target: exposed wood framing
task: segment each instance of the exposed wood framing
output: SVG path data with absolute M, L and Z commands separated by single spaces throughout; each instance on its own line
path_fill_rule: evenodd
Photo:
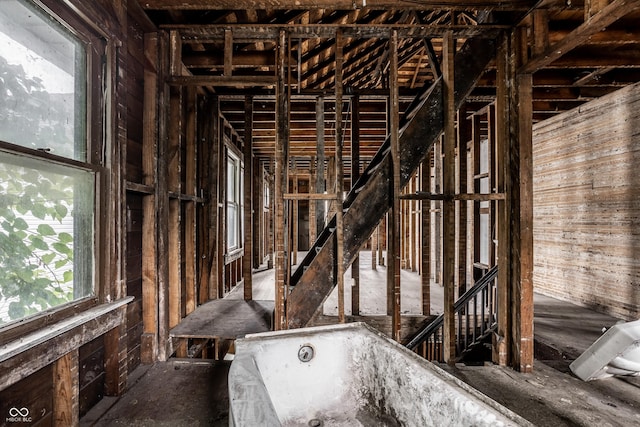
M 286 72 L 285 62 L 287 45 L 285 32 L 281 30 L 277 45 L 278 53 L 276 96 L 276 117 L 277 127 L 276 150 L 274 174 L 274 202 L 275 206 L 274 214 L 275 264 L 275 330 L 286 329 L 286 277 L 288 273 L 286 235 L 288 215 L 283 195 L 287 192 L 288 174 L 288 124 L 289 120 L 288 113 L 288 100 L 287 91 L 285 86 Z
M 533 73 L 552 63 L 561 57 L 584 43 L 590 38 L 633 10 L 640 8 L 640 0 L 614 0 L 569 34 L 560 41 L 550 46 L 541 54 L 530 59 L 518 69 L 518 74 L 528 74 Z
M 421 268 L 420 272 L 421 276 L 421 287 L 422 309 L 423 315 L 430 315 L 431 311 L 431 295 L 430 291 L 431 277 L 431 247 L 430 243 L 431 239 L 431 200 L 423 199 L 421 203 Z M 422 164 L 420 173 L 421 177 L 421 187 L 422 191 L 429 191 L 431 186 L 431 167 L 430 162 L 431 156 L 427 155 Z
M 344 275 L 345 269 L 343 261 L 342 263 L 344 246 L 343 237 L 344 232 L 343 225 L 343 187 L 344 183 L 343 162 L 343 103 L 343 85 L 342 81 L 344 39 L 340 30 L 336 34 L 335 75 L 335 93 L 336 103 L 335 107 L 336 121 L 335 162 L 336 224 L 336 254 L 335 258 L 336 266 L 336 280 L 338 291 L 338 319 L 340 323 L 345 323 L 345 307 L 344 300 L 345 296 L 344 281 Z
M 510 303 L 511 299 L 510 284 L 511 280 L 510 273 L 511 234 L 510 219 L 511 205 L 510 201 L 511 189 L 510 177 L 509 124 L 511 119 L 509 104 L 509 87 L 515 86 L 515 72 L 511 68 L 510 60 L 511 48 L 511 39 L 505 35 L 499 42 L 496 60 L 497 70 L 497 86 L 495 124 L 496 129 L 495 142 L 496 169 L 493 171 L 497 188 L 499 192 L 507 194 L 507 199 L 498 202 L 496 210 L 497 218 L 497 234 L 498 246 L 497 263 L 499 270 L 497 281 L 497 298 L 498 310 L 497 329 L 493 336 L 493 362 L 503 366 L 510 363 L 511 329 Z
M 316 142 L 317 162 L 316 173 L 315 192 L 319 194 L 324 193 L 326 189 L 325 182 L 325 116 L 324 97 L 320 96 L 316 98 Z M 324 203 L 316 203 L 316 235 L 319 235 L 324 228 L 325 207 Z
M 256 249 L 254 246 L 254 239 L 255 227 L 253 199 L 254 191 L 253 187 L 254 183 L 253 156 L 252 132 L 253 124 L 253 98 L 248 95 L 245 99 L 245 126 L 243 152 L 244 158 L 244 193 L 242 196 L 244 199 L 244 222 L 243 226 L 244 232 L 244 254 L 242 262 L 242 269 L 244 284 L 244 299 L 248 301 L 252 299 L 253 290 L 252 272 L 253 254 Z
M 196 201 L 189 200 L 184 203 L 184 254 L 185 308 L 185 316 L 194 311 L 197 305 L 197 294 L 196 290 L 197 284 L 196 276 L 197 272 L 197 259 L 196 234 L 197 230 L 196 217 Z M 198 101 L 196 88 L 186 88 L 185 93 L 185 135 L 185 154 L 184 158 L 185 168 L 185 181 L 184 192 L 186 196 L 198 197 L 196 184 L 197 172 L 197 162 L 198 156 L 196 131 L 197 127 L 197 109 Z
M 389 76 L 390 98 L 390 114 L 389 126 L 391 145 L 391 156 L 393 175 L 391 192 L 393 199 L 390 214 L 387 252 L 388 260 L 388 294 L 391 299 L 392 330 L 392 338 L 399 342 L 401 337 L 401 325 L 400 320 L 401 306 L 400 293 L 401 289 L 400 276 L 400 245 L 401 241 L 400 230 L 400 194 L 402 186 L 401 177 L 399 125 L 399 102 L 397 81 L 398 77 L 398 35 L 396 31 L 392 31 L 389 45 L 390 59 Z
M 79 421 L 79 378 L 78 373 L 79 369 L 78 354 L 78 350 L 76 349 L 59 358 L 53 365 L 53 385 L 54 389 L 53 396 L 53 407 L 54 425 L 59 426 L 71 426 L 78 425 Z
M 351 145 L 351 181 L 353 186 L 360 176 L 360 113 L 360 105 L 359 96 L 354 96 L 351 101 L 351 130 L 352 134 Z M 352 264 L 352 279 L 353 281 L 351 291 L 351 311 L 352 315 L 359 315 L 360 309 L 360 262 L 358 254 Z
M 532 144 L 532 74 L 517 74 L 513 88 L 514 92 L 511 98 L 514 112 L 510 125 L 516 129 L 511 131 L 511 143 L 512 163 L 511 178 L 513 182 L 513 215 L 511 219 L 512 235 L 512 251 L 511 255 L 513 272 L 513 286 L 511 306 L 512 310 L 513 340 L 513 366 L 521 372 L 529 373 L 533 370 L 534 353 L 533 318 L 533 171 Z M 526 35 L 526 28 L 519 27 L 514 30 L 512 48 L 516 50 L 510 57 L 516 62 L 513 68 L 517 69 L 526 59 L 527 52 Z
M 445 361 L 451 365 L 455 362 L 456 352 L 454 304 L 455 298 L 455 240 L 456 222 L 455 201 L 446 199 L 443 203 L 443 233 L 442 237 L 443 263 L 444 309 L 444 334 L 443 341 Z M 447 33 L 443 39 L 443 55 L 442 68 L 444 81 L 443 98 L 444 113 L 443 174 L 443 191 L 445 195 L 455 194 L 455 148 L 456 140 L 455 125 L 456 115 L 454 77 L 455 40 L 452 33 Z
M 150 364 L 156 360 L 158 353 L 158 267 L 157 263 L 158 259 L 156 241 L 157 231 L 157 195 L 154 193 L 143 198 L 143 218 L 142 277 L 143 331 L 141 347 L 141 359 L 143 363 Z M 144 103 L 143 120 L 143 148 L 142 156 L 144 184 L 152 188 L 156 185 L 157 158 L 156 143 L 158 136 L 157 117 L 158 119 L 157 102 L 158 81 L 157 76 L 158 46 L 158 37 L 156 33 L 150 33 L 145 35 Z

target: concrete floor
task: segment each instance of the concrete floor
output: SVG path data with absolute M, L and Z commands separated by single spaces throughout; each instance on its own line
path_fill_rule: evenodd
M 615 324 L 619 320 L 569 303 L 535 294 L 535 316 L 536 358 L 533 374 L 522 374 L 509 369 L 488 364 L 484 366 L 442 366 L 449 372 L 535 424 L 541 426 L 640 426 L 640 378 L 610 378 L 586 383 L 573 376 L 568 367 L 602 332 L 602 328 Z M 227 362 L 171 360 L 151 367 L 139 367 L 130 379 L 128 391 L 119 398 L 105 398 L 81 420 L 81 425 L 158 426 L 228 426 Z M 370 260 L 364 252 L 361 264 L 361 306 L 363 312 L 373 315 L 383 312 L 386 269 L 379 266 L 377 271 L 370 270 Z M 403 296 L 402 311 L 406 314 L 419 314 L 419 279 L 418 274 L 402 271 Z M 254 298 L 263 300 L 274 299 L 273 270 L 256 272 L 254 276 Z M 432 315 L 442 311 L 442 287 L 432 283 Z M 330 315 L 337 314 L 337 298 L 332 294 L 324 305 L 324 313 Z M 350 307 L 350 287 L 346 286 L 346 308 Z M 233 298 L 243 297 L 240 290 L 234 290 L 228 297 Z

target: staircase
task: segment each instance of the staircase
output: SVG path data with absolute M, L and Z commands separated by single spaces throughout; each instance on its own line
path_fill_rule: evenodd
M 494 266 L 489 270 L 466 292 L 454 303 L 454 311 L 456 330 L 456 348 L 457 360 L 461 360 L 477 346 L 483 343 L 486 338 L 494 331 L 497 324 L 497 308 L 495 291 L 498 267 Z M 416 333 L 405 346 L 417 352 L 429 360 L 443 362 L 444 358 L 443 350 L 444 316 L 443 313 L 432 322 Z
M 343 266 L 348 269 L 360 250 L 391 206 L 392 172 L 390 150 L 390 138 L 388 137 L 343 202 L 344 249 Z M 308 253 L 291 277 L 290 285 L 294 288 L 287 297 L 287 319 L 289 328 L 304 327 L 323 303 L 335 284 L 336 259 L 335 216 L 319 235 Z M 419 94 L 403 116 L 400 126 L 401 187 L 405 186 L 413 172 L 417 169 L 443 130 L 443 82 L 440 78 Z M 474 87 L 489 62 L 494 58 L 496 43 L 494 39 L 474 38 L 468 40 L 455 56 L 455 104 L 458 109 Z

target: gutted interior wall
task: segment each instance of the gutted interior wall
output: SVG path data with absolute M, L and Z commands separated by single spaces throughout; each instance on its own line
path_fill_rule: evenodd
M 534 130 L 534 286 L 538 292 L 593 308 L 627 320 L 636 319 L 640 316 L 640 203 L 640 176 L 637 167 L 640 157 L 640 85 L 636 84 L 535 125 Z

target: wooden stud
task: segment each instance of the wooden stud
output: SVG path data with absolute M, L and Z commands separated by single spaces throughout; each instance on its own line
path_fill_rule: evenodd
M 156 145 L 157 151 L 157 174 L 156 197 L 157 229 L 156 252 L 159 256 L 157 277 L 158 283 L 158 358 L 162 362 L 170 356 L 169 347 L 169 282 L 169 265 L 164 256 L 169 253 L 169 184 L 168 180 L 169 170 L 169 115 L 169 87 L 164 83 L 166 75 L 169 71 L 169 47 L 168 34 L 160 31 L 159 35 L 158 80 L 158 140 Z
M 197 258 L 196 249 L 196 202 L 192 201 L 186 201 L 184 207 L 184 261 L 185 301 L 185 316 L 195 310 L 197 303 L 196 284 L 196 275 L 197 271 L 196 266 Z M 185 122 L 185 187 L 184 192 L 188 195 L 197 196 L 196 187 L 197 155 L 198 157 L 196 136 L 197 122 L 197 92 L 195 88 L 186 88 L 185 107 L 186 111 Z
M 141 359 L 143 363 L 148 364 L 154 363 L 157 357 L 158 345 L 158 272 L 156 247 L 157 225 L 156 194 L 144 196 L 143 200 L 142 249 L 142 301 L 143 331 L 141 347 Z M 157 120 L 158 116 L 157 106 L 158 84 L 157 74 L 158 46 L 158 38 L 156 33 L 145 34 L 144 44 L 145 48 L 143 131 L 142 163 L 143 167 L 143 183 L 148 186 L 153 187 L 156 183 L 157 153 L 155 148 L 158 136 Z
M 518 187 L 517 200 L 513 200 L 514 212 L 511 225 L 514 230 L 512 258 L 516 273 L 512 298 L 514 334 L 514 367 L 521 372 L 528 373 L 533 370 L 534 353 L 533 318 L 533 174 L 532 133 L 533 120 L 532 101 L 532 74 L 518 74 L 514 88 L 517 104 L 513 105 L 515 116 L 512 120 L 512 125 L 517 127 L 517 131 L 510 133 L 517 138 L 511 140 L 512 147 L 510 151 L 518 153 L 518 157 L 511 166 L 518 169 L 512 172 L 513 185 Z M 516 51 L 512 58 L 517 61 L 515 69 L 526 60 L 526 40 L 524 28 L 517 28 L 514 32 L 513 47 Z
M 336 215 L 336 255 L 335 253 L 338 296 L 338 319 L 340 323 L 345 323 L 344 288 L 344 273 L 345 269 L 343 260 L 344 256 L 343 227 L 343 186 L 344 182 L 343 171 L 343 135 L 344 133 L 342 120 L 343 108 L 343 58 L 344 39 L 339 29 L 336 34 L 335 64 L 335 99 L 336 129 L 335 152 L 335 185 L 336 199 L 335 203 Z
M 510 363 L 511 333 L 511 297 L 510 286 L 511 278 L 510 251 L 511 242 L 510 209 L 511 186 L 508 179 L 510 167 L 509 139 L 509 123 L 511 119 L 509 104 L 509 87 L 515 83 L 509 60 L 511 48 L 511 42 L 509 36 L 504 36 L 498 46 L 496 62 L 497 68 L 497 84 L 495 124 L 496 125 L 495 154 L 497 167 L 494 171 L 497 191 L 507 194 L 507 200 L 497 202 L 497 228 L 496 237 L 498 241 L 498 250 L 497 263 L 499 270 L 497 281 L 497 308 L 498 312 L 497 329 L 493 336 L 493 362 L 503 366 Z
M 422 315 L 430 315 L 431 311 L 431 295 L 430 291 L 431 277 L 431 251 L 430 247 L 431 235 L 431 200 L 424 199 L 421 203 L 421 276 Z M 422 191 L 430 191 L 431 183 L 431 169 L 430 160 L 431 156 L 427 156 L 422 164 L 421 171 L 421 185 Z
M 182 75 L 183 66 L 182 59 L 182 40 L 180 34 L 177 30 L 171 30 L 169 33 L 169 43 L 170 55 L 169 59 L 170 63 L 170 76 L 178 76 Z
M 533 26 L 533 39 L 532 52 L 533 56 L 537 56 L 543 54 L 547 49 L 549 45 L 549 18 L 547 9 L 536 9 L 532 12 Z M 589 0 L 585 1 L 585 8 L 587 3 Z
M 292 259 L 292 264 L 295 265 L 298 263 L 299 233 L 299 224 L 298 220 L 299 210 L 299 205 L 297 200 L 291 200 L 292 212 L 292 220 L 291 224 L 292 234 L 292 247 L 291 251 Z M 299 177 L 297 174 L 297 167 L 296 160 L 294 157 L 293 162 L 294 171 L 293 182 L 293 193 L 298 195 L 299 191 Z
M 455 363 L 456 352 L 454 303 L 455 297 L 455 232 L 456 228 L 455 201 L 444 200 L 443 205 L 443 237 L 442 241 L 443 257 L 444 315 L 444 336 L 443 340 L 445 361 L 449 364 Z M 444 89 L 443 93 L 444 115 L 444 135 L 443 152 L 444 156 L 443 173 L 443 194 L 448 195 L 455 194 L 455 146 L 456 142 L 455 125 L 456 114 L 455 101 L 454 73 L 455 42 L 452 32 L 447 32 L 443 38 L 443 65 Z
M 356 94 L 351 101 L 352 105 L 351 114 L 351 166 L 352 188 L 360 177 L 360 105 L 359 98 Z M 352 278 L 353 282 L 351 292 L 351 311 L 352 315 L 359 315 L 360 309 L 360 262 L 358 254 L 352 264 Z
M 326 191 L 325 176 L 325 136 L 324 113 L 325 115 L 324 98 L 320 96 L 316 98 L 316 146 L 317 160 L 315 190 L 316 193 L 323 193 Z M 316 208 L 316 235 L 320 235 L 320 234 L 324 228 L 325 218 L 325 203 L 317 203 Z
M 253 187 L 253 139 L 252 135 L 253 127 L 253 100 L 251 96 L 245 96 L 245 126 L 243 152 L 244 156 L 244 208 L 244 222 L 243 226 L 244 230 L 244 255 L 242 261 L 242 274 L 244 282 L 244 299 L 247 301 L 252 300 L 253 296 L 252 289 L 253 286 L 252 275 L 253 254 L 256 249 L 254 246 L 254 217 L 253 196 L 254 192 Z
M 389 74 L 390 100 L 390 129 L 391 151 L 393 170 L 392 194 L 393 198 L 390 220 L 388 242 L 388 257 L 389 261 L 388 268 L 388 279 L 390 283 L 389 288 L 393 288 L 392 335 L 393 340 L 400 342 L 401 338 L 401 321 L 400 317 L 401 307 L 400 259 L 400 199 L 401 185 L 399 127 L 398 60 L 398 34 L 396 30 L 392 30 L 389 46 L 390 61 Z
M 232 77 L 233 57 L 233 34 L 231 30 L 227 29 L 224 32 L 224 77 Z
M 79 424 L 79 371 L 78 350 L 76 349 L 58 359 L 53 365 L 53 414 L 54 426 L 74 426 Z
M 275 330 L 286 329 L 286 307 L 285 303 L 286 295 L 286 280 L 285 276 L 288 269 L 286 265 L 288 258 L 286 251 L 286 233 L 288 216 L 283 196 L 287 191 L 288 176 L 287 172 L 288 166 L 288 139 L 289 125 L 287 92 L 285 86 L 285 80 L 286 72 L 285 68 L 286 50 L 286 34 L 283 29 L 279 35 L 277 47 L 278 51 L 277 78 L 276 93 L 276 117 L 277 125 L 276 134 L 275 163 L 274 202 L 275 206 L 274 215 L 275 263 Z
M 467 144 L 471 137 L 471 132 L 470 123 L 466 118 L 467 111 L 465 107 L 457 113 L 457 144 L 458 148 L 456 157 L 457 169 L 456 177 L 458 181 L 456 188 L 457 194 L 466 194 L 469 190 L 467 186 Z M 468 218 L 467 213 L 470 202 L 460 201 L 457 204 L 457 222 L 458 226 L 457 231 L 457 240 L 458 244 L 457 259 L 457 271 L 458 295 L 461 295 L 467 290 L 467 222 Z

